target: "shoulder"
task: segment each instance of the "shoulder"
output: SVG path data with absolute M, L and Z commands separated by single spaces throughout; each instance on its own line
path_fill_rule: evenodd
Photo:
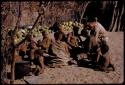
M 63 45 L 67 45 L 67 43 L 63 41 L 61 42 Z

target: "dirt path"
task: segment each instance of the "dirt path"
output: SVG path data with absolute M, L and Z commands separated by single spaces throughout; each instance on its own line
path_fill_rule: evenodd
M 45 68 L 45 70 L 43 74 L 39 76 L 34 76 L 34 80 L 33 79 L 31 83 L 34 84 L 34 83 L 37 84 L 74 84 L 72 83 L 79 84 L 105 84 L 118 83 L 122 83 L 124 79 L 123 80 L 124 74 L 124 57 L 123 59 L 124 55 L 124 51 L 123 53 L 124 47 L 123 49 L 124 45 L 124 42 L 123 44 L 124 37 L 122 36 L 124 36 L 123 32 L 112 32 L 108 34 L 110 35 L 109 36 L 110 40 L 109 38 L 110 51 L 112 54 L 112 62 L 114 65 L 116 70 L 114 72 L 104 73 L 106 72 L 94 71 L 93 69 L 89 68 L 73 66 L 66 66 L 62 68 Z M 15 84 L 16 83 L 21 83 L 21 80 L 16 80 Z M 33 77 L 32 75 L 32 77 L 28 77 L 28 78 L 30 81 Z

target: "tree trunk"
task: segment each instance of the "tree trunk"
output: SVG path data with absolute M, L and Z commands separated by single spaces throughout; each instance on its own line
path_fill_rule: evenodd
M 80 19 L 79 23 L 80 22 L 81 23 L 83 17 L 87 7 L 90 2 L 88 1 L 84 3 L 83 4 L 83 9 Z
M 10 84 L 14 84 L 15 76 L 15 52 L 16 50 L 14 46 L 13 49 L 14 47 L 12 57 L 11 70 L 11 77 Z

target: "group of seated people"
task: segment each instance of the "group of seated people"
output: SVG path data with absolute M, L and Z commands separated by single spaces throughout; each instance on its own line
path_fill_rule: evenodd
M 94 20 L 89 22 L 88 22 L 80 34 L 78 32 L 79 28 L 75 26 L 73 26 L 73 31 L 67 34 L 66 34 L 61 26 L 53 27 L 52 32 L 51 34 L 45 31 L 42 33 L 43 37 L 43 39 L 39 40 L 36 43 L 32 35 L 29 35 L 24 43 L 20 45 L 18 49 L 19 53 L 19 56 L 21 56 L 23 60 L 27 60 L 30 61 L 31 65 L 31 68 L 35 68 L 35 70 L 32 70 L 32 72 L 38 75 L 38 74 L 43 73 L 45 66 L 56 67 L 60 67 L 62 66 L 75 64 L 76 66 L 79 59 L 84 59 L 84 56 L 83 58 L 79 58 L 80 54 L 86 54 L 88 58 L 89 59 L 90 59 L 94 62 L 99 65 L 99 69 L 103 71 L 107 71 L 109 67 L 112 67 L 114 71 L 114 67 L 111 63 L 109 50 L 108 41 L 107 32 L 104 28 L 98 21 Z M 53 29 L 57 29 L 56 31 Z M 83 37 L 84 39 L 84 40 L 82 39 Z

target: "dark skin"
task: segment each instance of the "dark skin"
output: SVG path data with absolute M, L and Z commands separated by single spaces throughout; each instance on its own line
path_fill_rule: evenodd
M 48 35 L 48 34 L 44 32 L 43 35 L 43 39 L 41 43 L 41 45 L 42 49 L 44 49 L 47 53 L 49 48 L 50 47 L 51 41 L 51 40 Z
M 100 53 L 100 58 L 101 56 L 104 60 L 104 62 L 101 67 L 102 70 L 106 71 L 108 67 L 111 63 L 110 60 L 111 62 L 110 57 L 110 53 L 109 55 L 108 50 L 106 51 L 105 52 L 107 45 L 104 40 L 103 42 L 103 40 L 104 39 L 101 40 L 102 44 L 99 51 Z M 108 53 L 107 54 L 107 55 L 104 54 Z
M 104 60 L 102 62 L 101 60 L 101 65 L 100 69 L 103 71 L 107 71 L 107 70 L 109 66 L 114 70 L 116 69 L 114 67 L 111 63 L 111 58 L 110 60 L 111 55 L 109 53 L 108 47 L 109 48 L 106 42 L 102 40 L 104 39 L 102 37 L 101 42 L 101 44 L 99 48 L 97 49 L 97 53 L 98 53 L 96 61 L 97 63 L 100 62 L 100 59 Z
M 43 73 L 44 69 L 44 57 L 41 55 L 43 54 L 41 50 L 37 49 L 37 47 L 35 43 L 31 43 L 32 48 L 30 52 L 30 57 L 31 63 L 35 64 L 37 67 L 36 66 L 35 71 L 32 72 L 35 73 L 37 75 L 38 75 L 42 73 Z
M 89 44 L 89 49 L 92 49 L 93 47 L 98 46 L 98 42 L 97 44 L 96 39 L 94 36 L 91 36 Z M 97 48 L 96 50 L 97 54 L 97 58 L 96 58 L 95 62 L 98 62 L 100 57 L 101 54 L 102 56 L 100 49 L 101 48 Z
M 36 50 L 34 54 L 35 55 L 35 59 L 37 62 L 36 61 L 37 65 L 41 68 L 38 70 L 40 70 L 38 74 L 42 74 L 44 71 L 44 66 L 45 68 L 44 63 L 44 57 L 42 56 L 42 52 L 39 52 L 42 50 Z
M 68 36 L 67 42 L 73 47 L 78 47 L 78 43 L 75 36 L 74 37 L 72 33 L 69 33 Z
M 61 41 L 63 38 L 63 34 L 61 33 L 57 33 L 54 35 L 56 42 L 61 43 L 59 42 L 63 42 Z M 70 55 L 69 52 L 67 44 L 64 45 L 65 51 L 66 53 Z

